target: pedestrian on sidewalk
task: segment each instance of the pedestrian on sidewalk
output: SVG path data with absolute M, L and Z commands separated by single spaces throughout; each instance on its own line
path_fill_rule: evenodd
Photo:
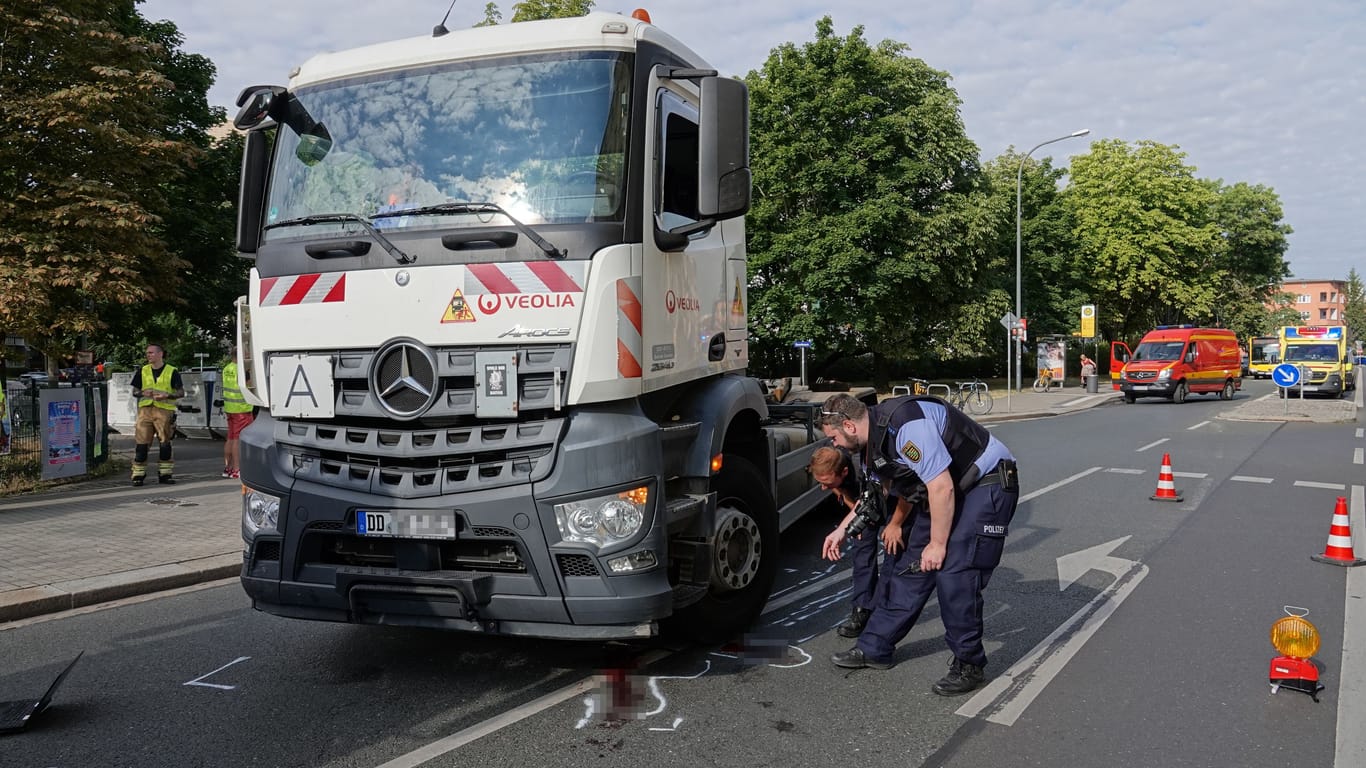
M 1080 358 L 1082 386 L 1084 389 L 1088 386 L 1089 378 L 1096 375 L 1096 362 L 1086 355 L 1082 354 Z
M 240 478 L 240 436 L 243 429 L 253 421 L 253 407 L 244 399 L 238 379 L 237 354 L 237 346 L 233 345 L 230 351 L 230 361 L 222 369 L 222 406 L 227 419 L 227 435 L 224 448 L 224 457 L 225 465 L 222 476 L 235 479 Z
M 871 407 L 843 392 L 825 400 L 821 428 L 834 443 L 853 452 L 862 452 L 871 472 L 891 477 L 892 492 L 905 500 L 926 491 L 928 502 L 910 514 L 911 528 L 905 549 L 893 565 L 885 597 L 876 607 L 854 649 L 831 656 L 834 665 L 845 668 L 891 668 L 895 644 L 905 637 L 918 619 L 930 596 L 937 592 L 946 641 L 953 654 L 947 674 L 932 686 L 934 693 L 947 696 L 968 693 L 983 684 L 987 659 L 983 645 L 983 591 L 1000 561 L 1008 527 L 1017 506 L 1019 491 L 1016 463 L 1006 445 L 963 413 L 935 399 L 911 396 L 890 399 Z
M 148 362 L 135 377 L 133 386 L 138 399 L 138 410 L 135 425 L 135 450 L 131 473 L 133 486 L 140 486 L 144 484 L 151 441 L 154 435 L 159 442 L 158 481 L 163 484 L 174 484 L 171 444 L 175 428 L 176 400 L 184 396 L 183 382 L 177 369 L 164 361 L 164 346 L 157 343 L 148 343 L 145 352 Z

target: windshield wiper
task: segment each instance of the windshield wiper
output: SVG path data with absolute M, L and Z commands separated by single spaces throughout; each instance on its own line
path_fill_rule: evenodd
M 497 204 L 489 202 L 453 202 L 402 210 L 387 211 L 375 214 L 372 219 L 399 217 L 415 215 L 443 215 L 493 213 L 501 214 L 511 222 L 519 232 L 523 233 L 549 257 L 555 259 L 565 259 L 568 254 L 567 250 L 559 250 L 539 235 L 531 228 L 518 220 Z
M 416 258 L 405 253 L 398 248 L 382 234 L 366 219 L 355 214 L 347 213 L 328 213 L 311 215 L 268 224 L 262 230 L 291 226 L 305 226 L 323 223 L 334 223 L 351 222 L 359 224 L 400 264 L 410 264 L 415 262 Z

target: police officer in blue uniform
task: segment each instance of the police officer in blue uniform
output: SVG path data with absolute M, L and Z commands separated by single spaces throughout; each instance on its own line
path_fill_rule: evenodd
M 878 545 L 881 533 L 880 526 L 873 525 L 850 537 L 846 532 L 855 515 L 854 510 L 863 492 L 865 481 L 851 454 L 846 449 L 837 447 L 822 447 L 815 451 L 809 466 L 813 478 L 824 488 L 833 492 L 846 514 L 843 519 L 824 540 L 822 547 L 822 557 L 833 562 L 841 559 L 846 538 L 850 542 L 852 605 L 850 617 L 837 628 L 838 635 L 848 638 L 858 637 L 866 625 L 876 601 L 880 598 L 879 587 Z M 895 553 L 897 549 L 889 545 L 889 552 Z
M 895 645 L 910 631 L 931 595 L 937 591 L 947 644 L 953 653 L 948 673 L 932 687 L 936 694 L 953 695 L 971 692 L 982 684 L 987 660 L 982 643 L 983 625 L 982 591 L 999 563 L 1009 525 L 1018 503 L 1018 476 L 1014 458 L 1003 443 L 958 410 L 933 397 L 909 396 L 887 400 L 871 409 L 848 394 L 837 394 L 826 400 L 822 422 L 824 432 L 839 446 L 863 454 L 873 472 L 892 478 L 893 490 L 904 498 L 913 497 L 922 485 L 928 501 L 920 511 L 903 502 L 898 507 L 899 517 L 911 519 L 906 548 L 897 559 L 885 599 L 876 607 L 854 649 L 832 656 L 832 663 L 845 668 L 891 668 Z

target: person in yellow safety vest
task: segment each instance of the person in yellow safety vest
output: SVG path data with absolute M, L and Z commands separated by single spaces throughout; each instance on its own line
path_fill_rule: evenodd
M 176 368 L 165 363 L 163 345 L 149 342 L 146 349 L 147 363 L 131 382 L 138 398 L 138 411 L 135 426 L 135 452 L 132 467 L 132 486 L 143 486 L 145 478 L 150 445 L 154 434 L 159 441 L 158 481 L 164 484 L 174 484 L 171 440 L 174 434 L 175 400 L 184 397 L 183 382 Z
M 236 361 L 237 349 L 235 345 L 230 351 L 231 361 L 225 365 L 222 371 L 222 406 L 226 416 L 228 429 L 224 450 L 225 466 L 222 477 L 235 479 L 240 477 L 240 436 L 243 429 L 253 421 L 253 408 L 245 399 L 240 389 Z

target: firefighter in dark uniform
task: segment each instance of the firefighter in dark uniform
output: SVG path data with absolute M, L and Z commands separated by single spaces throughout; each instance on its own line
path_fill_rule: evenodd
M 912 521 L 906 548 L 893 567 L 885 599 L 877 606 L 855 648 L 831 657 L 837 667 L 886 669 L 892 666 L 894 646 L 910 631 L 931 595 L 937 592 L 946 641 L 953 654 L 947 674 L 932 687 L 938 695 L 966 694 L 983 684 L 987 659 L 983 646 L 983 591 L 1000 560 L 1006 535 L 1019 498 L 1018 475 L 1014 458 L 1003 443 L 960 411 L 933 397 L 909 396 L 887 400 L 871 409 L 848 394 L 835 394 L 825 402 L 822 429 L 837 445 L 863 453 L 873 472 L 893 478 L 893 490 L 904 498 L 913 497 L 922 485 L 928 500 L 920 512 L 902 501 L 897 510 Z
M 145 349 L 148 362 L 133 378 L 131 383 L 138 398 L 138 408 L 135 426 L 135 451 L 131 474 L 133 486 L 142 486 L 145 480 L 150 445 L 154 435 L 159 441 L 158 481 L 163 484 L 174 484 L 171 440 L 175 429 L 176 400 L 185 395 L 179 371 L 164 362 L 164 349 L 160 344 L 149 343 Z

